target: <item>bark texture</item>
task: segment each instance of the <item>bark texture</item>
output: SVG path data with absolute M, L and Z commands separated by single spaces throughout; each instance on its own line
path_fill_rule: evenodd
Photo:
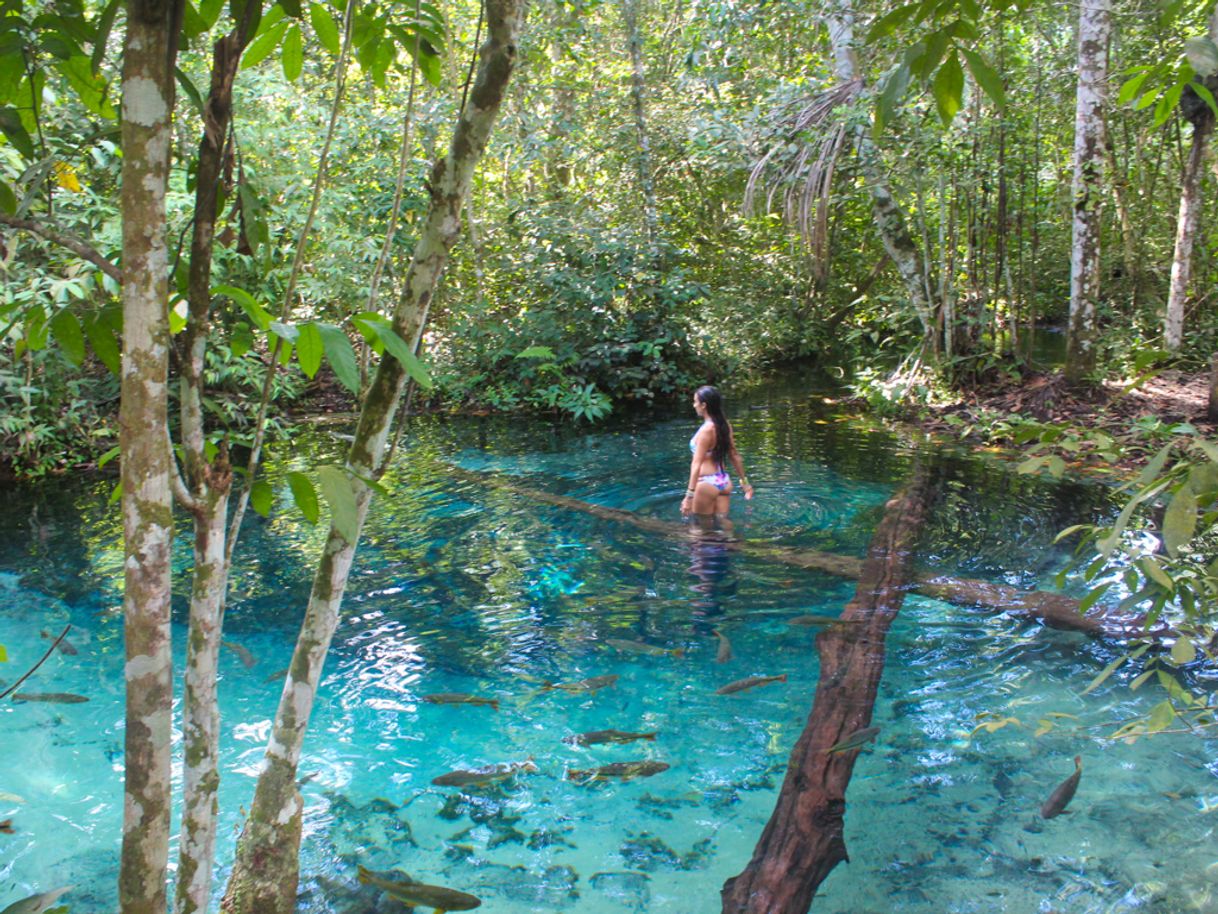
M 652 157 L 645 113 L 646 86 L 642 55 L 642 41 L 639 29 L 639 7 L 642 0 L 624 0 L 623 13 L 631 62 L 631 97 L 638 148 L 637 162 L 641 189 L 643 197 L 643 207 L 650 257 L 654 264 L 658 254 L 659 227 L 654 178 L 652 172 Z
M 858 754 L 857 749 L 831 753 L 830 748 L 869 725 L 885 660 L 885 636 L 904 599 L 912 569 L 914 546 L 932 495 L 926 472 L 917 469 L 911 483 L 889 502 L 869 548 L 855 596 L 840 617 L 859 624 L 830 626 L 816 637 L 820 674 L 813 706 L 806 725 L 791 754 L 777 805 L 744 871 L 726 882 L 721 893 L 723 914 L 805 914 L 819 885 L 838 863 L 848 859 L 843 833 L 847 789 Z
M 379 475 L 392 420 L 407 377 L 402 364 L 387 356 L 381 360 L 363 404 L 355 436 L 346 461 L 357 509 L 357 527 L 344 533 L 332 526 L 317 569 L 306 613 L 285 684 L 247 823 L 239 840 L 237 856 L 222 908 L 232 914 L 289 914 L 294 910 L 301 803 L 295 780 L 304 737 L 327 649 L 339 620 L 339 609 L 372 490 L 362 481 Z M 516 62 L 517 43 L 524 19 L 524 0 L 488 0 L 486 7 L 489 37 L 481 49 L 478 76 L 459 120 L 447 155 L 435 163 L 429 182 L 430 204 L 393 318 L 394 329 L 403 339 L 417 344 L 451 248 L 460 234 L 462 213 L 477 162 L 483 155 Z
M 1111 29 L 1111 0 L 1090 0 L 1080 6 L 1074 149 L 1073 153 L 1071 290 L 1067 342 L 1066 379 L 1072 384 L 1080 384 L 1095 369 L 1097 333 L 1096 307 L 1100 282 L 1100 242 L 1103 164 L 1104 160 L 1103 115 L 1107 92 L 1107 52 Z
M 165 199 L 170 160 L 174 81 L 173 69 L 181 4 L 129 0 L 123 52 L 122 130 L 122 294 L 124 323 L 120 415 L 121 476 L 125 550 L 124 609 L 126 709 L 124 815 L 118 898 L 122 914 L 164 914 L 167 906 L 166 885 L 171 802 L 170 745 L 173 691 L 170 634 L 170 594 L 172 514 L 172 458 L 167 429 L 168 326 L 167 321 L 168 270 Z

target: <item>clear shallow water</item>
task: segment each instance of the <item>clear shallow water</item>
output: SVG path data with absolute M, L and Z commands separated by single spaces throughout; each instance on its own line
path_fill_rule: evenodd
M 798 613 L 837 614 L 853 594 L 854 583 L 730 552 L 691 537 L 668 538 L 445 477 L 446 465 L 511 474 L 526 486 L 675 520 L 692 421 L 684 418 L 583 434 L 514 422 L 420 422 L 372 516 L 357 562 L 302 763 L 307 804 L 301 909 L 312 913 L 371 910 L 377 896 L 356 893 L 355 866 L 390 870 L 476 893 L 489 911 L 695 913 L 717 910 L 721 883 L 742 869 L 774 805 L 789 753 L 806 721 L 818 675 L 813 630 L 786 625 Z M 1218 743 L 1173 734 L 1129 745 L 1096 739 L 1162 698 L 1149 689 L 1131 694 L 1118 676 L 1089 696 L 1077 695 L 1115 650 L 1088 639 L 914 595 L 892 626 L 874 720 L 881 737 L 858 761 L 848 795 L 845 837 L 850 856 L 820 888 L 814 912 L 1218 911 Z M 70 882 L 72 912 L 113 912 L 121 809 L 122 681 L 118 519 L 105 505 L 105 488 L 70 490 L 13 492 L 0 541 L 0 641 L 10 649 L 9 677 L 32 665 L 67 621 L 77 656 L 56 653 L 22 691 L 84 693 L 89 704 L 1 703 L 0 821 L 12 817 L 15 834 L 0 834 L 0 904 Z M 1058 529 L 1107 507 L 1101 490 L 1027 480 L 1001 465 L 960 460 L 865 427 L 827 420 L 809 401 L 799 398 L 736 404 L 734 422 L 759 498 L 733 506 L 738 535 L 861 556 L 882 509 L 915 458 L 940 464 L 945 483 L 919 548 L 923 566 L 1045 588 L 1065 557 L 1050 543 Z M 249 669 L 231 649 L 222 655 L 224 731 L 222 860 L 227 860 L 262 754 L 321 535 L 285 510 L 248 525 L 225 633 L 257 658 Z M 465 795 L 429 783 L 448 770 L 530 759 L 538 768 L 495 790 Z M 646 758 L 672 766 L 652 778 L 594 786 L 566 780 L 565 771 Z M 1083 756 L 1084 776 L 1069 815 L 1040 822 L 1038 805 L 1070 771 L 1074 754 Z M 563 736 L 605 728 L 660 732 L 655 742 L 581 748 L 562 743 Z M 588 695 L 541 690 L 540 684 L 618 674 L 616 685 Z M 498 699 L 500 708 L 428 704 L 422 695 L 466 691 Z M 747 675 L 780 673 L 789 679 L 728 697 L 716 688 Z M 683 656 L 642 656 L 606 646 L 607 638 L 645 641 Z M 971 733 L 983 712 L 1019 720 L 994 733 Z M 731 638 L 736 660 L 717 664 L 715 627 Z M 321 460 L 330 444 L 321 439 L 298 444 Z M 1037 737 L 1038 722 L 1052 714 L 1056 727 Z

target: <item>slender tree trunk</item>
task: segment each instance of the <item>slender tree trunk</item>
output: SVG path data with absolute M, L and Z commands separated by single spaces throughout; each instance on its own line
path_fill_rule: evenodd
M 125 797 L 118 900 L 123 914 L 164 914 L 167 906 L 166 885 L 171 802 L 170 759 L 173 690 L 170 624 L 172 505 L 172 458 L 167 429 L 168 327 L 167 323 L 168 271 L 165 198 L 171 151 L 175 60 L 181 3 L 129 0 L 123 53 L 122 134 L 122 293 L 124 322 L 120 414 L 121 477 L 125 551 L 124 606 L 126 664 Z
M 1101 181 L 1103 169 L 1103 113 L 1106 99 L 1107 53 L 1111 28 L 1110 0 L 1091 0 L 1080 5 L 1077 85 L 1072 193 L 1073 223 L 1071 269 L 1071 290 L 1065 376 L 1070 385 L 1080 385 L 1095 368 L 1098 333 L 1096 313 L 1100 274 Z
M 642 0 L 625 0 L 623 10 L 631 63 L 631 96 L 638 147 L 638 171 L 643 199 L 644 215 L 650 258 L 653 264 L 657 263 L 659 234 L 657 205 L 652 167 L 650 141 L 645 116 L 645 102 L 646 86 L 642 55 L 642 44 L 638 22 L 639 5 Z
M 1206 146 L 1214 124 L 1212 115 L 1206 110 L 1201 120 L 1195 123 L 1190 151 L 1186 161 L 1183 175 L 1169 293 L 1166 309 L 1164 332 L 1165 347 L 1170 352 L 1177 352 L 1182 344 L 1185 308 L 1192 270 L 1192 256 L 1198 229 L 1202 199 L 1201 187 Z
M 848 859 L 843 833 L 847 790 L 858 751 L 833 752 L 833 746 L 870 725 L 885 659 L 885 636 L 904 599 L 912 571 L 913 550 L 932 494 L 926 471 L 919 468 L 905 490 L 888 503 L 884 517 L 873 537 L 855 595 L 840 617 L 850 624 L 826 627 L 815 639 L 821 668 L 812 710 L 791 755 L 777 804 L 744 871 L 725 882 L 721 894 L 723 914 L 806 914 L 818 887 L 838 863 Z
M 295 780 L 302 745 L 327 650 L 339 620 L 339 608 L 372 491 L 363 480 L 379 476 L 391 423 L 407 376 L 402 364 L 387 356 L 380 363 L 365 399 L 346 465 L 357 509 L 354 529 L 341 530 L 332 524 L 314 579 L 313 588 L 284 688 L 249 816 L 239 841 L 236 861 L 222 906 L 234 914 L 289 914 L 294 909 L 302 804 Z M 515 64 L 518 38 L 523 24 L 523 0 L 486 0 L 489 37 L 482 48 L 479 74 L 456 128 L 448 154 L 435 164 L 429 181 L 431 202 L 394 315 L 394 329 L 406 341 L 417 344 L 450 250 L 460 233 L 462 209 L 471 185 L 474 168 L 483 154 Z
M 924 257 L 909 231 L 902 210 L 892 194 L 880 153 L 865 127 L 860 126 L 855 135 L 856 153 L 872 199 L 873 219 L 883 245 L 897 268 L 923 331 L 924 345 L 929 352 L 935 349 L 932 338 L 935 331 L 933 309 L 926 294 Z M 862 85 L 853 30 L 854 16 L 852 0 L 835 0 L 825 18 L 835 59 L 835 71 L 841 82 Z

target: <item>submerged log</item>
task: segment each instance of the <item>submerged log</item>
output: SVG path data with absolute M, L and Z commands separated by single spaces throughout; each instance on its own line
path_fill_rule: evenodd
M 1037 590 L 1027 591 L 992 582 L 928 573 L 915 574 L 908 586 L 917 593 L 951 602 L 964 607 L 989 609 L 1037 619 L 1048 627 L 1082 632 L 1094 637 L 1123 638 L 1146 634 L 1141 618 L 1116 615 L 1094 607 L 1089 614 L 1082 614 L 1078 600 L 1067 595 Z M 450 467 L 450 476 L 476 484 L 504 489 L 530 500 L 576 511 L 670 537 L 687 535 L 689 529 L 685 524 L 595 504 L 529 487 L 503 475 L 476 472 Z M 795 548 L 724 537 L 724 546 L 743 554 L 780 563 L 858 580 L 865 562 L 857 558 L 815 550 Z
M 838 863 L 848 859 L 843 833 L 846 791 L 858 753 L 857 748 L 833 751 L 869 726 L 884 664 L 886 634 L 909 589 L 913 548 L 933 493 L 924 471 L 917 471 L 906 489 L 889 501 L 865 558 L 854 597 L 840 618 L 858 624 L 829 626 L 816 637 L 820 674 L 813 706 L 805 727 L 790 756 L 787 772 L 776 806 L 745 870 L 725 883 L 721 893 L 723 914 L 806 914 L 818 887 Z

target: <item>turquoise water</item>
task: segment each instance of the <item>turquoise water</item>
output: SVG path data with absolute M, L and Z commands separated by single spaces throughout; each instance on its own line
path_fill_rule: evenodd
M 359 554 L 301 766 L 307 803 L 300 910 L 319 914 L 376 910 L 377 894 L 355 884 L 356 865 L 400 872 L 482 896 L 484 910 L 693 914 L 718 910 L 722 882 L 742 869 L 774 806 L 789 752 L 806 722 L 818 676 L 814 631 L 785 622 L 799 613 L 837 614 L 853 594 L 854 583 L 721 549 L 693 535 L 663 536 L 446 478 L 446 466 L 511 474 L 523 485 L 676 521 L 692 416 L 588 432 L 517 421 L 419 421 L 372 516 Z M 1218 912 L 1218 744 L 1180 733 L 1127 744 L 1101 738 L 1163 698 L 1149 687 L 1132 694 L 1119 674 L 1089 696 L 1079 694 L 1117 648 L 1016 619 L 910 595 L 893 625 L 873 722 L 882 733 L 857 762 L 847 799 L 845 837 L 850 858 L 821 885 L 814 912 Z M 86 694 L 84 704 L 1 703 L 0 821 L 12 818 L 13 834 L 0 834 L 0 904 L 67 883 L 72 912 L 113 912 L 121 812 L 122 690 L 119 522 L 102 483 L 9 492 L 0 545 L 0 640 L 9 650 L 8 678 L 31 666 L 68 621 L 75 656 L 57 652 L 20 691 Z M 812 398 L 759 396 L 734 403 L 734 423 L 759 497 L 732 507 L 738 536 L 861 556 L 884 505 L 916 460 L 935 464 L 944 482 L 918 551 L 922 567 L 1046 589 L 1068 556 L 1051 541 L 1060 528 L 1111 508 L 1102 489 L 1019 477 L 1008 464 L 977 461 L 824 415 Z M 221 861 L 227 861 L 261 758 L 322 533 L 286 509 L 247 524 L 225 637 L 253 654 L 252 668 L 228 648 L 222 655 L 223 752 Z M 538 769 L 490 789 L 466 793 L 430 784 L 446 771 L 528 760 Z M 586 784 L 564 778 L 565 772 L 642 759 L 667 763 L 667 771 L 625 783 Z M 1070 814 L 1043 822 L 1036 811 L 1078 754 L 1085 768 Z M 580 748 L 562 737 L 604 728 L 659 732 L 656 741 Z M 500 707 L 426 704 L 424 694 L 461 691 L 497 699 Z M 620 679 L 600 692 L 570 694 L 540 686 L 611 674 Z M 723 697 L 715 689 L 748 675 L 781 675 L 788 680 Z M 623 653 L 605 639 L 643 641 L 681 656 Z M 339 444 L 320 437 L 295 444 L 300 453 L 324 461 Z M 1017 720 L 994 733 L 973 732 L 983 713 Z M 736 659 L 718 664 L 716 629 L 730 637 Z M 183 624 L 187 586 L 183 577 L 175 607 Z M 188 538 L 176 545 L 186 566 Z

